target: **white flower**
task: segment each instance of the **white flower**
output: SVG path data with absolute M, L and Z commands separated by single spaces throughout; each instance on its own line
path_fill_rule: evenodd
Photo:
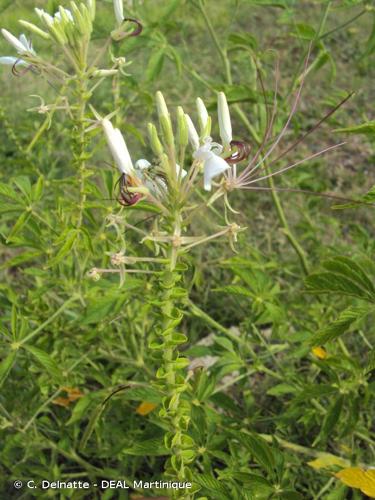
M 222 152 L 222 146 L 212 141 L 213 140 L 209 137 L 205 139 L 204 144 L 197 149 L 193 155 L 196 160 L 203 162 L 204 168 L 204 189 L 207 191 L 211 191 L 211 182 L 213 178 L 221 174 L 229 168 L 228 163 L 222 158 L 218 155 Z
M 220 135 L 224 148 L 228 148 L 232 140 L 232 129 L 229 109 L 226 97 L 224 93 L 220 92 L 218 96 L 218 115 Z
M 109 148 L 117 166 L 122 173 L 130 175 L 134 173 L 133 164 L 124 139 L 119 129 L 113 127 L 112 123 L 107 119 L 103 119 L 101 123 L 103 127 Z
M 118 25 L 120 25 L 122 24 L 124 20 L 123 5 L 123 0 L 114 0 L 114 9 L 116 20 Z
M 1 31 L 5 39 L 16 49 L 18 54 L 20 54 L 20 55 L 29 53 L 30 54 L 35 55 L 35 51 L 33 50 L 31 42 L 29 42 L 24 34 L 20 35 L 19 39 L 18 39 L 8 31 L 6 29 L 2 29 Z

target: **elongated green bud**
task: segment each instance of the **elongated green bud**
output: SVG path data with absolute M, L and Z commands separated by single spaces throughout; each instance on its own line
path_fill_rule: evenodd
M 174 147 L 174 137 L 171 119 L 165 100 L 162 93 L 159 90 L 156 94 L 156 101 L 158 114 L 160 123 L 164 137 L 165 141 L 169 147 Z
M 17 21 L 24 27 L 30 31 L 34 33 L 42 38 L 46 40 L 48 40 L 50 39 L 50 35 L 46 32 L 41 29 L 32 23 L 22 20 Z
M 179 144 L 181 148 L 183 148 L 187 146 L 188 142 L 188 129 L 183 108 L 180 105 L 177 109 L 178 128 L 179 134 Z
M 157 130 L 154 124 L 150 123 L 148 123 L 148 130 L 150 142 L 151 147 L 155 155 L 159 157 L 164 153 L 163 147 L 158 136 Z

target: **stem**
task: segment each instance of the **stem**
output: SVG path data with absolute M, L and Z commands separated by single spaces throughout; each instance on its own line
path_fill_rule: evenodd
M 84 71 L 82 71 L 79 76 L 77 83 L 77 99 L 78 103 L 77 118 L 77 122 L 76 155 L 76 160 L 79 171 L 79 201 L 77 226 L 78 230 L 82 226 L 84 206 L 86 201 L 85 185 L 86 169 L 86 153 L 85 130 L 85 115 L 88 98 L 86 75 Z
M 160 302 L 161 330 L 158 334 L 159 342 L 156 346 L 151 343 L 151 347 L 161 352 L 161 365 L 157 373 L 157 377 L 160 381 L 156 385 L 164 391 L 163 406 L 159 415 L 166 422 L 168 430 L 165 437 L 165 443 L 171 455 L 166 464 L 165 475 L 181 482 L 188 481 L 191 476 L 189 472 L 189 464 L 195 459 L 194 444 L 191 438 L 187 433 L 188 423 L 190 419 L 190 405 L 180 397 L 187 388 L 186 377 L 183 371 L 188 364 L 188 360 L 178 354 L 178 345 L 185 343 L 185 338 L 175 331 L 182 320 L 184 314 L 177 308 L 180 300 L 180 294 L 176 292 L 176 284 L 181 278 L 181 272 L 177 267 L 179 253 L 178 239 L 181 233 L 181 214 L 178 209 L 174 209 L 171 215 L 170 222 L 168 229 L 172 237 L 169 245 L 167 262 L 160 278 L 161 298 Z M 187 500 L 192 500 L 192 495 L 190 491 L 181 489 L 172 491 L 172 497 Z

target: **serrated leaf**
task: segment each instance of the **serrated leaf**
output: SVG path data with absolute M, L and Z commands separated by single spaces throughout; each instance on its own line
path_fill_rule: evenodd
M 324 438 L 328 437 L 338 423 L 342 411 L 344 400 L 344 396 L 340 395 L 332 404 L 328 410 L 323 422 L 321 430 L 321 434 Z
M 368 301 L 373 301 L 373 297 L 361 287 L 349 278 L 345 276 L 340 275 L 330 272 L 323 272 L 309 275 L 305 281 L 307 291 L 311 293 L 338 293 L 354 297 Z
M 256 38 L 248 33 L 244 32 L 242 33 L 231 33 L 228 38 L 229 43 L 235 47 L 240 47 L 248 49 L 255 49 L 257 46 L 257 42 Z
M 295 393 L 297 389 L 293 386 L 289 384 L 285 383 L 280 383 L 282 384 L 278 384 L 267 390 L 267 394 L 270 395 L 275 396 L 287 394 Z
M 369 356 L 368 362 L 365 369 L 365 373 L 368 373 L 374 370 L 375 370 L 375 348 L 373 348 Z
M 254 433 L 250 434 L 240 433 L 239 438 L 244 445 L 249 449 L 257 463 L 262 466 L 267 473 L 272 474 L 274 473 L 275 465 L 275 459 L 272 450 L 271 446 L 262 438 Z
M 145 75 L 146 75 L 146 81 L 149 82 L 153 81 L 160 73 L 162 69 L 164 61 L 165 54 L 165 50 L 164 48 L 152 53 L 151 57 L 149 59 Z
M 193 480 L 201 486 L 206 489 L 216 494 L 215 498 L 219 498 L 228 499 L 229 491 L 223 482 L 219 480 L 208 474 L 197 474 L 193 476 Z M 216 495 L 223 495 L 222 497 Z
M 77 236 L 77 232 L 75 231 L 71 231 L 66 237 L 65 243 L 62 246 L 58 252 L 55 257 L 51 258 L 48 262 L 47 268 L 48 267 L 52 267 L 59 263 L 60 262 L 68 255 L 74 244 L 76 240 Z
M 142 456 L 160 456 L 169 455 L 170 451 L 165 448 L 163 438 L 153 438 L 144 441 L 140 441 L 133 444 L 132 446 L 122 449 L 122 452 L 129 455 Z
M 11 240 L 23 227 L 28 221 L 31 215 L 31 212 L 27 211 L 25 211 L 20 215 L 12 229 L 7 237 L 7 241 Z
M 323 265 L 327 270 L 335 273 L 340 274 L 349 278 L 355 282 L 365 290 L 371 294 L 375 294 L 375 288 L 372 281 L 367 275 L 365 271 L 361 266 L 351 259 L 347 257 L 343 256 L 338 256 L 333 259 L 324 262 Z
M 24 345 L 24 348 L 33 355 L 36 359 L 48 372 L 56 381 L 62 381 L 62 375 L 58 366 L 56 362 L 49 354 L 42 350 L 34 346 L 28 345 Z
M 373 309 L 369 307 L 363 306 L 365 307 L 351 307 L 341 312 L 338 318 L 327 326 L 318 331 L 318 333 L 311 339 L 310 344 L 315 346 L 319 346 L 325 343 L 333 340 L 345 333 L 354 322 L 361 319 L 370 313 Z
M 17 353 L 18 352 L 14 350 L 9 353 L 6 358 L 1 361 L 0 366 L 0 387 L 1 387 L 9 374 L 13 366 L 16 359 Z
M 20 201 L 20 197 L 18 193 L 11 187 L 8 185 L 4 183 L 0 183 L 0 195 L 4 196 L 18 202 Z
M 212 291 L 233 295 L 237 295 L 244 296 L 252 298 L 254 297 L 254 294 L 246 288 L 242 286 L 236 285 L 227 285 L 227 286 L 216 288 Z

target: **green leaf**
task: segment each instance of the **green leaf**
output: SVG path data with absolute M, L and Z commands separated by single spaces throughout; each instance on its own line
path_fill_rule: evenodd
M 266 394 L 274 396 L 278 396 L 281 395 L 295 393 L 297 389 L 293 386 L 289 384 L 285 383 L 281 383 L 276 385 L 268 390 Z
M 248 33 L 244 32 L 242 33 L 231 33 L 228 38 L 229 43 L 233 46 L 233 48 L 255 49 L 257 46 L 257 42 L 256 38 Z
M 31 212 L 27 211 L 25 211 L 20 215 L 12 229 L 7 237 L 7 241 L 11 240 L 23 227 L 28 221 L 31 215 Z
M 89 394 L 79 399 L 77 403 L 75 405 L 70 418 L 66 424 L 64 425 L 71 425 L 74 423 L 78 422 L 83 419 L 86 414 L 89 407 L 93 400 L 92 394 Z
M 74 244 L 77 237 L 77 232 L 74 230 L 69 233 L 66 237 L 65 243 L 62 246 L 58 252 L 56 256 L 49 260 L 47 267 L 52 267 L 54 266 L 63 260 L 70 252 Z
M 0 195 L 4 196 L 18 202 L 20 201 L 20 197 L 18 193 L 12 188 L 8 185 L 4 183 L 0 183 Z
M 324 419 L 321 430 L 321 435 L 325 438 L 329 436 L 338 422 L 340 417 L 343 406 L 344 396 L 340 395 L 333 403 L 329 409 Z
M 369 355 L 369 357 L 368 362 L 366 366 L 365 371 L 366 374 L 371 372 L 371 371 L 375 370 L 375 348 L 373 348 Z
M 335 273 L 340 274 L 349 278 L 355 282 L 364 289 L 375 296 L 375 288 L 372 281 L 368 277 L 365 271 L 361 266 L 351 259 L 347 257 L 343 256 L 339 256 L 324 262 L 323 265 L 327 270 Z
M 232 295 L 237 295 L 244 296 L 252 298 L 254 298 L 254 294 L 251 292 L 246 288 L 242 286 L 236 285 L 227 285 L 227 286 L 216 288 L 212 291 L 217 292 L 219 292 Z
M 327 326 L 318 331 L 316 335 L 311 339 L 310 344 L 314 346 L 319 346 L 327 342 L 335 339 L 345 333 L 354 322 L 364 317 L 373 311 L 373 308 L 368 307 L 364 306 L 365 307 L 350 307 L 340 313 L 339 317 L 334 321 Z
M 151 387 L 136 387 L 130 388 L 121 395 L 124 400 L 137 401 L 146 401 L 152 403 L 160 403 L 162 399 L 162 395 L 159 391 L 154 388 L 150 386 Z
M 62 375 L 60 370 L 56 362 L 49 354 L 42 350 L 34 346 L 24 345 L 23 347 L 34 356 L 39 363 L 45 368 L 55 381 L 62 381 Z
M 267 473 L 272 474 L 274 473 L 275 465 L 275 460 L 273 452 L 271 447 L 264 439 L 259 436 L 255 434 L 250 434 L 240 433 L 239 438 L 242 443 L 249 449 L 257 463 L 262 466 Z
M 29 178 L 26 176 L 20 176 L 13 178 L 13 180 L 14 184 L 18 187 L 27 200 L 31 200 L 31 184 Z
M 223 482 L 216 479 L 212 476 L 208 474 L 197 474 L 193 476 L 193 480 L 201 486 L 206 489 L 216 494 L 214 498 L 228 500 L 230 493 Z
M 337 293 L 354 297 L 368 301 L 374 301 L 373 296 L 369 292 L 364 290 L 362 286 L 345 276 L 329 272 L 318 273 L 312 274 L 306 278 L 305 283 L 307 291 L 311 293 Z
M 375 135 L 375 120 L 371 121 L 369 121 L 364 123 L 360 125 L 350 127 L 335 129 L 334 132 L 339 133 L 361 134 L 366 135 Z
M 169 455 L 169 451 L 165 447 L 163 438 L 158 437 L 134 443 L 132 446 L 122 449 L 122 452 L 129 455 L 142 456 L 162 456 Z
M 0 366 L 0 387 L 1 387 L 9 374 L 13 366 L 16 359 L 17 354 L 17 350 L 14 350 L 9 353 L 7 357 L 1 361 Z
M 41 198 L 43 193 L 44 185 L 44 180 L 43 176 L 40 176 L 38 179 L 37 183 L 32 187 L 32 200 L 35 201 L 39 201 Z
M 145 74 L 147 83 L 153 81 L 160 74 L 163 67 L 164 60 L 165 54 L 165 50 L 164 48 L 152 53 L 149 59 Z
M 299 38 L 307 40 L 312 40 L 316 37 L 316 32 L 314 28 L 310 25 L 301 23 L 297 23 L 295 26 L 296 31 L 293 35 Z

